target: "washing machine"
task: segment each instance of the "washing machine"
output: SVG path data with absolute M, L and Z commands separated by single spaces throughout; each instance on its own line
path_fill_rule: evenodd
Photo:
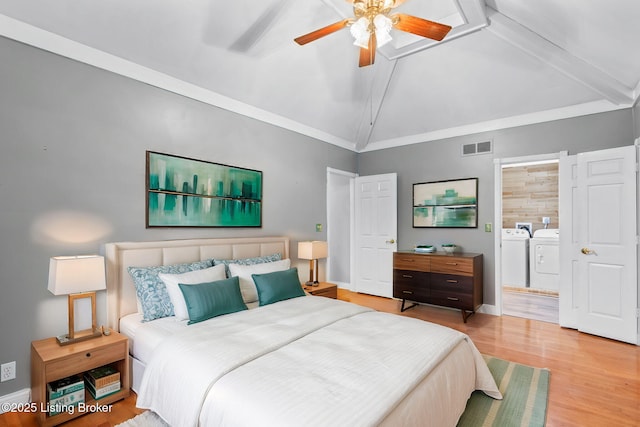
M 530 241 L 530 287 L 533 288 L 557 291 L 559 290 L 559 271 L 560 267 L 559 244 L 559 229 L 541 229 L 535 231 Z
M 523 229 L 502 229 L 502 285 L 514 287 L 527 287 L 529 283 L 529 247 L 530 237 L 528 231 Z

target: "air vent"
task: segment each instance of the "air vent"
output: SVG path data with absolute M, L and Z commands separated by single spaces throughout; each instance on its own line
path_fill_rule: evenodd
M 462 156 L 476 155 L 483 154 L 492 153 L 492 141 L 485 141 L 483 142 L 464 144 L 462 146 Z

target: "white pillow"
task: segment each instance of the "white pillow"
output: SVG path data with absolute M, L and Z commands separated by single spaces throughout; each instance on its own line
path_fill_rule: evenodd
M 175 274 L 159 273 L 158 276 L 164 283 L 174 308 L 174 313 L 177 320 L 188 320 L 189 316 L 184 296 L 180 289 L 179 284 L 191 285 L 210 282 L 226 279 L 225 266 L 222 264 L 205 269 L 192 271 L 180 274 Z
M 240 285 L 240 289 L 245 303 L 248 304 L 258 301 L 258 296 L 254 281 L 253 282 L 252 274 L 263 274 L 278 271 L 288 270 L 290 267 L 290 259 L 283 259 L 285 260 L 264 263 L 251 265 L 242 265 L 232 263 L 228 265 L 232 277 L 233 276 L 238 276 Z

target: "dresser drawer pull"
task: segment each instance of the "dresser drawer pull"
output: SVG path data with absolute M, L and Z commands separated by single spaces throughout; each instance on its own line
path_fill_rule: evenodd
M 448 279 L 447 282 L 450 283 L 458 283 L 458 280 L 456 280 Z
M 457 298 L 451 297 L 447 297 L 448 300 L 453 301 L 459 301 L 459 299 Z
M 86 356 L 88 358 L 92 357 L 91 356 L 91 353 L 86 353 L 85 357 Z
M 410 275 L 403 274 L 402 277 L 405 278 L 414 278 L 412 277 L 414 276 Z
M 405 294 L 413 294 L 413 292 L 411 291 L 403 290 L 402 292 Z
M 449 265 L 453 265 L 455 266 L 459 264 L 455 262 L 448 262 L 445 264 Z

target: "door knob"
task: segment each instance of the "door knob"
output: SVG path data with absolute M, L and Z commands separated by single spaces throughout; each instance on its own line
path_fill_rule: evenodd
M 386 243 L 393 244 L 395 243 L 395 240 L 392 238 L 391 240 L 387 240 Z
M 581 250 L 581 253 L 587 255 L 591 255 L 591 254 L 595 255 L 596 254 L 595 251 L 585 247 L 584 246 Z

